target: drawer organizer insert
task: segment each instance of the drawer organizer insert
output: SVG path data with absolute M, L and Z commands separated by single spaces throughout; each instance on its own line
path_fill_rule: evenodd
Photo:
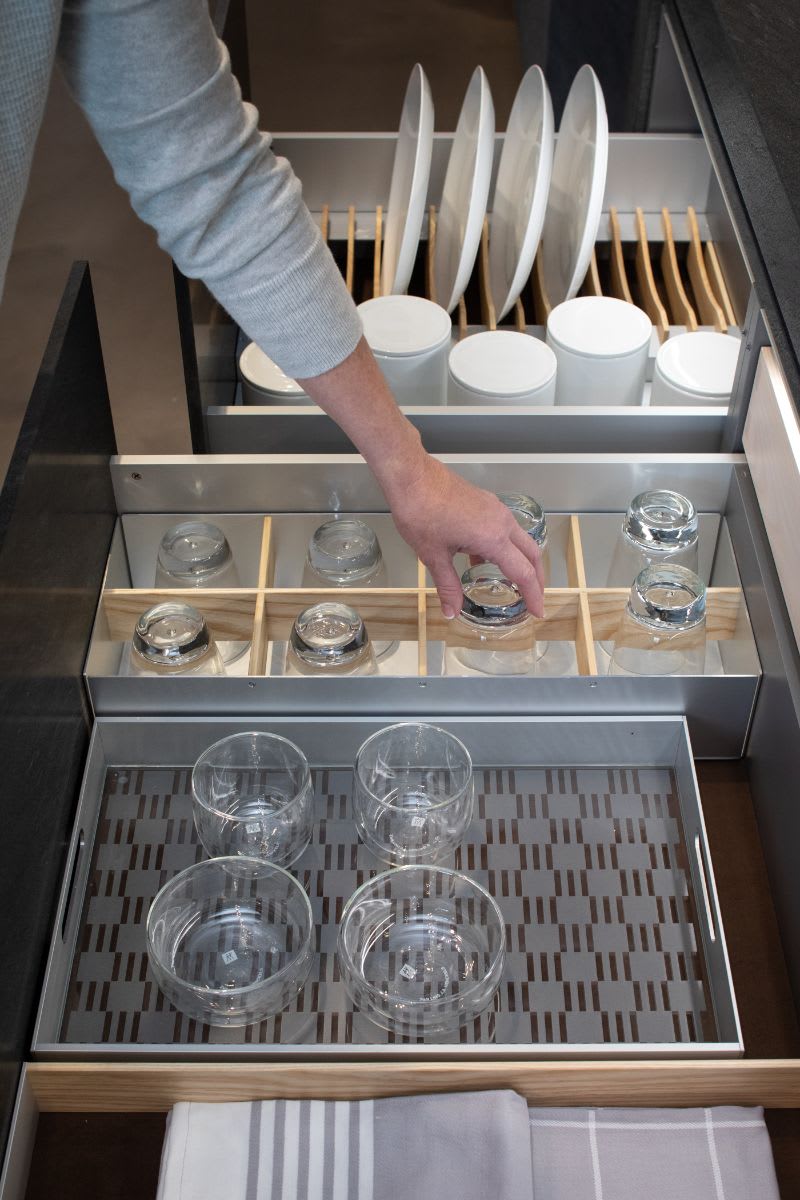
M 681 719 L 564 721 L 541 719 L 444 722 L 468 745 L 475 764 L 476 817 L 455 857 L 455 865 L 489 887 L 505 915 L 508 960 L 494 1007 L 450 1041 L 414 1042 L 385 1033 L 352 1007 L 340 978 L 334 949 L 343 905 L 358 885 L 384 867 L 358 841 L 350 810 L 353 757 L 364 738 L 392 720 L 251 723 L 290 736 L 305 750 L 314 768 L 315 820 L 312 842 L 293 870 L 309 893 L 316 925 L 316 958 L 308 984 L 283 1014 L 244 1029 L 216 1030 L 181 1015 L 162 998 L 149 972 L 145 944 L 145 924 L 150 901 L 169 876 L 204 857 L 191 821 L 190 766 L 118 766 L 118 755 L 150 745 L 149 761 L 160 747 L 203 749 L 235 727 L 221 722 L 98 722 L 72 849 L 76 858 L 61 905 L 37 1034 L 37 1053 L 194 1052 L 270 1055 L 574 1055 L 733 1054 L 741 1050 L 738 1022 L 688 739 Z
M 727 735 L 737 755 L 751 709 L 759 667 L 725 519 L 705 513 L 700 520 L 701 575 L 711 582 L 707 599 L 707 658 L 705 675 L 689 677 L 608 678 L 609 649 L 626 602 L 629 587 L 605 587 L 622 514 L 553 514 L 547 518 L 551 584 L 545 594 L 545 617 L 536 624 L 536 639 L 547 647 L 531 676 L 487 676 L 461 670 L 447 652 L 464 641 L 456 623 L 444 620 L 433 584 L 386 514 L 365 515 L 382 544 L 388 587 L 372 588 L 302 587 L 306 551 L 311 534 L 329 515 L 210 515 L 229 537 L 242 586 L 234 589 L 153 590 L 158 541 L 180 514 L 125 514 L 115 538 L 86 670 L 97 711 L 143 711 L 170 711 L 182 703 L 211 715 L 238 696 L 245 705 L 289 703 L 313 712 L 330 703 L 333 687 L 342 712 L 376 694 L 406 688 L 408 706 L 419 706 L 420 686 L 427 688 L 425 703 L 438 705 L 503 704 L 541 704 L 541 711 L 553 711 L 554 687 L 580 689 L 578 713 L 600 698 L 582 681 L 600 677 L 613 694 L 637 699 L 641 712 L 660 695 L 667 711 L 694 711 L 675 697 L 692 681 L 737 705 Z M 126 675 L 128 649 L 136 619 L 151 606 L 164 598 L 181 598 L 201 609 L 219 643 L 249 646 L 224 677 L 131 678 Z M 391 645 L 378 660 L 378 677 L 315 678 L 286 676 L 286 646 L 294 618 L 308 605 L 324 599 L 341 599 L 360 611 L 373 642 Z M 267 677 L 270 686 L 254 695 L 247 681 Z M 461 555 L 458 570 L 469 564 Z

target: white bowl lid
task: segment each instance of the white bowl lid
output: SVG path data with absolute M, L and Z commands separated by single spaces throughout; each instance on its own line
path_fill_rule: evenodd
M 242 352 L 239 359 L 239 366 L 242 376 L 255 387 L 273 394 L 296 396 L 306 396 L 304 390 L 297 382 L 286 375 L 255 343 L 251 341 Z
M 565 349 L 587 356 L 601 358 L 622 356 L 640 350 L 651 338 L 652 324 L 647 314 L 637 307 L 617 298 L 604 296 L 580 296 L 564 302 L 553 309 L 548 317 L 547 330 L 549 339 Z
M 414 296 L 402 295 L 392 295 L 373 298 L 360 304 L 358 308 L 367 342 L 374 353 L 401 357 L 424 353 L 436 349 L 450 339 L 452 331 L 451 319 L 446 310 L 429 300 Z
M 528 334 L 509 330 L 497 330 L 478 333 L 464 338 L 451 351 L 449 361 L 450 372 L 456 381 L 470 390 L 495 397 L 499 395 L 514 397 L 542 388 L 554 377 L 556 369 L 556 358 L 551 349 L 542 341 Z
M 680 334 L 670 338 L 660 346 L 656 360 L 657 369 L 664 378 L 678 389 L 703 395 L 725 397 L 731 394 L 740 347 L 740 339 L 723 332 L 697 332 Z

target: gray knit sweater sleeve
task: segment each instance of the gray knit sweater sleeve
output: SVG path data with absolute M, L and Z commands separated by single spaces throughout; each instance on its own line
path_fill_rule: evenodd
M 269 136 L 258 131 L 258 112 L 242 100 L 224 45 L 216 38 L 204 0 L 64 0 L 58 56 L 69 83 L 138 215 L 157 230 L 159 242 L 187 276 L 202 279 L 235 320 L 291 377 L 310 377 L 336 366 L 353 351 L 361 335 L 360 320 L 338 270 L 303 201 L 300 184 L 287 162 L 272 153 Z

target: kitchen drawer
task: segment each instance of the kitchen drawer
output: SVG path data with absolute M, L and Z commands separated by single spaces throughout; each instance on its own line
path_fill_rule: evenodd
M 86 668 L 89 692 L 96 715 L 191 713 L 196 715 L 396 712 L 565 714 L 686 714 L 696 754 L 701 757 L 739 757 L 743 751 L 759 683 L 760 667 L 724 513 L 737 456 L 506 455 L 478 461 L 476 456 L 448 456 L 447 460 L 460 474 L 493 490 L 534 493 L 549 516 L 552 583 L 536 638 L 549 644 L 532 677 L 445 674 L 445 649 L 457 636 L 457 627 L 443 620 L 432 583 L 398 535 L 372 477 L 357 456 L 310 456 L 301 460 L 277 456 L 120 459 L 112 466 L 121 521 L 115 536 Z M 707 672 L 696 676 L 610 677 L 606 650 L 626 601 L 627 588 L 606 588 L 608 565 L 625 508 L 638 491 L 671 486 L 691 497 L 700 513 L 701 573 L 709 580 Z M 225 677 L 132 677 L 125 675 L 125 656 L 137 617 L 161 597 L 186 598 L 206 613 L 219 642 L 252 646 Z M 371 677 L 300 678 L 283 674 L 283 657 L 292 620 L 306 605 L 324 597 L 345 600 L 361 610 L 373 639 L 398 643 L 396 652 L 379 661 L 379 674 Z M 330 512 L 369 513 L 385 551 L 389 587 L 372 590 L 302 590 L 302 571 L 308 539 L 318 523 Z M 155 592 L 154 567 L 159 538 L 180 513 L 210 517 L 226 530 L 239 560 L 240 589 Z M 255 504 L 266 504 L 269 519 L 252 511 Z
M 742 1053 L 742 1040 L 687 727 L 682 719 L 436 718 L 465 742 L 474 762 L 477 814 L 456 856 L 456 864 L 494 893 L 507 921 L 508 964 L 495 1006 L 449 1043 L 396 1040 L 353 1009 L 339 978 L 335 949 L 340 908 L 360 883 L 383 868 L 358 842 L 349 806 L 353 761 L 363 740 L 397 718 L 395 714 L 371 718 L 97 719 L 54 932 L 33 1047 L 34 1056 L 47 1058 L 340 1059 L 725 1057 Z M 244 1029 L 218 1030 L 184 1018 L 163 1001 L 148 971 L 144 933 L 149 902 L 168 876 L 203 857 L 191 822 L 190 767 L 204 749 L 223 736 L 248 729 L 279 732 L 302 747 L 314 769 L 315 825 L 311 844 L 293 869 L 310 895 L 318 934 L 315 965 L 305 991 L 280 1016 Z
M 86 1143 L 85 1128 L 93 1129 L 93 1114 L 128 1114 L 127 1129 L 135 1128 L 137 1114 L 164 1114 L 174 1103 L 323 1098 L 360 1100 L 395 1095 L 511 1088 L 535 1106 L 689 1107 L 727 1105 L 764 1105 L 783 1200 L 794 1197 L 800 1153 L 800 1067 L 793 1061 L 745 1060 L 720 1062 L 644 1062 L 620 1064 L 577 1063 L 393 1064 L 231 1064 L 208 1066 L 200 1064 L 29 1064 L 23 1069 L 7 1157 L 0 1183 L 0 1200 L 24 1200 L 40 1117 L 85 1113 L 82 1140 Z M 94 1184 L 93 1195 L 118 1195 L 113 1181 L 102 1180 L 110 1190 L 101 1193 L 92 1143 L 80 1165 Z M 164 1124 L 148 1121 L 147 1136 L 158 1144 L 148 1147 L 148 1160 L 156 1161 Z M 116 1169 L 128 1171 L 133 1167 L 128 1154 Z M 103 1138 L 106 1127 L 99 1124 L 96 1137 Z M 107 1155 L 103 1155 L 105 1172 L 109 1170 Z M 136 1133 L 129 1144 L 137 1145 Z
M 746 271 L 704 140 L 693 135 L 611 134 L 605 198 L 595 253 L 584 290 L 636 299 L 660 325 L 653 339 L 648 381 L 659 339 L 696 327 L 713 328 L 739 336 L 746 325 L 749 294 Z M 716 452 L 723 445 L 728 407 L 649 408 L 649 382 L 644 386 L 643 407 L 515 407 L 475 406 L 403 407 L 432 453 L 575 450 Z M 303 181 L 306 202 L 318 218 L 357 301 L 371 296 L 380 270 L 380 206 L 386 203 L 396 137 L 384 134 L 277 134 L 276 147 L 287 156 Z M 245 341 L 220 337 L 219 326 L 197 326 L 195 333 L 201 368 L 200 389 L 205 416 L 206 450 L 212 453 L 262 452 L 266 453 L 349 452 L 353 446 L 330 418 L 315 406 L 245 406 L 236 383 L 238 354 Z M 496 326 L 485 280 L 486 236 L 464 300 L 454 313 L 454 338 Z M 535 272 L 503 325 L 543 337 L 548 306 Z M 427 295 L 428 253 L 435 237 L 435 214 L 424 226 L 410 292 Z M 428 200 L 431 204 L 440 195 L 452 134 L 436 134 Z M 503 142 L 496 138 L 495 169 Z

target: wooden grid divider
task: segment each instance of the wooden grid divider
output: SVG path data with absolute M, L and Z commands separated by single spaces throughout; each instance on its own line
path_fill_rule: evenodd
M 272 517 L 264 516 L 258 575 L 258 593 L 256 599 L 253 633 L 250 653 L 248 674 L 258 676 L 265 674 L 268 639 L 268 632 L 265 605 L 265 589 L 274 586 L 274 571 L 275 553 Z
M 581 290 L 581 294 L 593 296 L 603 296 L 596 254 L 596 249 L 593 247 L 589 266 L 583 286 Z
M 547 295 L 544 281 L 542 247 L 540 243 L 534 262 L 530 283 L 534 307 L 535 323 L 542 326 L 546 326 L 552 307 Z
M 515 327 L 518 332 L 526 332 L 526 316 L 521 295 L 516 301 L 514 307 L 514 311 Z
M 567 573 L 570 586 L 579 589 L 577 623 L 575 642 L 578 671 L 581 676 L 597 676 L 597 665 L 594 644 L 594 638 L 588 601 L 585 568 L 579 519 L 576 514 L 571 514 L 569 526 L 567 554 Z
M 727 332 L 727 323 L 724 313 L 713 292 L 706 269 L 697 218 L 694 208 L 690 206 L 687 211 L 690 238 L 687 261 L 687 267 L 701 323 L 712 326 L 717 332 Z
M 420 678 L 426 677 L 428 673 L 428 659 L 427 648 L 428 642 L 427 609 L 428 598 L 427 585 L 427 571 L 424 563 L 418 560 L 418 584 L 417 607 L 418 631 L 418 674 Z

